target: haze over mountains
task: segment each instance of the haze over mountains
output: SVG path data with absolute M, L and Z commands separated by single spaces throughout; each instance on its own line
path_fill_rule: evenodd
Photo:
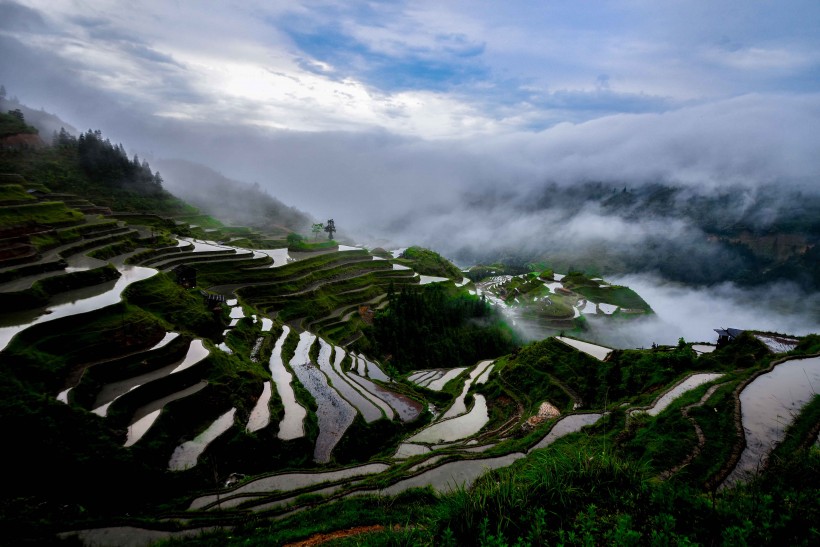
M 310 227 L 311 219 L 306 213 L 285 204 L 261 188 L 259 184 L 250 184 L 230 179 L 203 165 L 179 159 L 165 159 L 156 162 L 156 167 L 163 173 L 166 188 L 174 194 L 201 209 L 217 216 L 228 225 L 244 225 L 259 228 L 275 233 L 282 231 L 285 235 L 290 232 L 307 233 Z
M 323 220 L 330 218 L 355 242 L 384 246 L 418 244 L 437 249 L 463 266 L 479 261 L 547 262 L 623 274 L 640 274 L 717 289 L 723 282 L 758 287 L 723 291 L 732 304 L 761 302 L 761 295 L 793 294 L 780 307 L 817 326 L 817 226 L 808 219 L 817 209 L 817 174 L 820 170 L 820 90 L 816 2 L 799 2 L 788 10 L 743 3 L 725 7 L 703 2 L 668 5 L 603 3 L 593 17 L 573 5 L 488 7 L 456 3 L 372 5 L 250 2 L 240 7 L 198 10 L 184 4 L 144 3 L 140 7 L 100 5 L 91 13 L 78 4 L 0 1 L 0 82 L 35 108 L 56 112 L 71 125 L 95 127 L 160 168 L 168 187 L 190 198 L 214 193 L 197 191 L 197 181 L 162 166 L 163 159 L 204 165 L 228 179 L 258 184 L 263 194 Z M 248 202 L 221 213 L 233 219 L 261 208 Z M 185 33 L 174 22 L 189 21 Z
M 234 2 L 71 0 L 0 0 L 0 393 L 0 423 L 9 473 L 0 498 L 0 544 L 147 545 L 170 538 L 199 545 L 285 545 L 304 540 L 370 545 L 803 545 L 816 536 L 820 513 L 820 146 L 820 2 L 804 0 L 781 4 L 743 0 L 548 2 L 257 0 Z

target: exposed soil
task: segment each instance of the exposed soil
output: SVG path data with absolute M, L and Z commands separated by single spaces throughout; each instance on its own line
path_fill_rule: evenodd
M 286 544 L 284 547 L 310 547 L 324 544 L 330 541 L 353 536 L 382 531 L 386 528 L 382 525 L 372 525 L 370 526 L 360 526 L 332 532 L 316 534 L 305 540 L 298 542 Z M 397 525 L 394 529 L 400 529 Z

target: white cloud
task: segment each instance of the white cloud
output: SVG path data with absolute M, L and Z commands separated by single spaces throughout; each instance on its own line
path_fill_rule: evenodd
M 619 333 L 628 338 L 625 347 L 642 344 L 646 347 L 653 343 L 674 344 L 680 336 L 689 341 L 713 342 L 717 339 L 713 329 L 730 327 L 746 330 L 772 331 L 786 334 L 803 335 L 820 331 L 816 313 L 820 300 L 816 295 L 807 295 L 795 286 L 787 284 L 770 285 L 746 290 L 728 282 L 703 289 L 666 282 L 658 277 L 642 275 L 631 275 L 612 280 L 630 287 L 641 295 L 650 305 L 658 316 L 648 321 L 629 325 L 628 332 Z

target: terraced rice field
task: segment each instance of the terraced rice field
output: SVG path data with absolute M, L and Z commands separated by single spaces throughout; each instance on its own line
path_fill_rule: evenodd
M 336 252 L 303 255 L 280 249 L 248 249 L 197 237 L 151 247 L 142 228 L 122 225 L 120 221 L 84 222 L 75 218 L 78 227 L 89 226 L 76 240 L 56 245 L 38 256 L 27 251 L 14 258 L 28 262 L 0 266 L 0 294 L 27 290 L 39 281 L 91 270 L 111 262 L 119 274 L 118 279 L 50 294 L 47 305 L 2 316 L 0 351 L 23 353 L 14 338 L 31 328 L 83 314 L 82 321 L 57 322 L 61 331 L 44 336 L 45 353 L 49 337 L 77 337 L 86 322 L 100 321 L 106 329 L 98 359 L 79 347 L 54 358 L 60 362 L 46 382 L 48 396 L 65 403 L 72 412 L 91 413 L 117 433 L 120 444 L 134 453 L 149 445 L 171 472 L 196 476 L 204 456 L 240 470 L 247 463 L 227 446 L 272 458 L 286 452 L 300 472 L 259 473 L 235 486 L 197 493 L 186 510 L 167 517 L 174 526 L 212 517 L 215 510 L 226 523 L 244 522 L 250 512 L 280 516 L 330 497 L 397 494 L 413 487 L 432 486 L 438 493 L 469 486 L 485 471 L 506 466 L 604 418 L 612 408 L 548 419 L 524 442 L 525 394 L 505 383 L 509 362 L 484 360 L 472 367 L 422 370 L 392 378 L 393 364 L 376 360 L 354 346 L 368 310 L 384 304 L 387 289 L 450 280 L 419 275 L 406 266 L 375 258 L 363 249 L 343 246 Z M 765 457 L 820 384 L 818 358 L 788 360 L 754 380 L 740 394 L 746 448 L 726 484 L 740 480 L 765 463 Z M 501 275 L 475 288 L 507 310 L 526 305 L 566 307 L 567 316 L 623 314 L 621 306 L 590 300 L 566 289 L 559 274 L 551 281 Z M 721 378 L 723 374 L 698 372 L 675 386 L 668 379 L 658 382 L 665 390 L 648 409 L 626 409 L 663 421 L 662 411 L 686 392 Z M 566 346 L 604 361 L 612 349 L 561 336 Z M 798 340 L 774 335 L 757 335 L 774 353 L 793 350 Z M 126 251 L 100 259 L 87 255 L 108 246 L 127 242 Z M 195 289 L 176 276 L 180 265 L 196 270 Z M 502 291 L 532 282 L 533 292 L 519 295 Z M 545 373 L 539 388 L 550 383 L 559 397 L 558 381 Z M 703 355 L 715 349 L 703 343 L 692 348 Z M 445 410 L 440 415 L 424 394 Z M 716 392 L 714 387 L 704 395 L 703 403 Z M 501 393 L 494 400 L 484 393 Z

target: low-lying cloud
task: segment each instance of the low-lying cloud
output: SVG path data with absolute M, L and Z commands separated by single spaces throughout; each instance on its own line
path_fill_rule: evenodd
M 622 328 L 608 328 L 596 329 L 596 337 L 603 342 L 619 348 L 648 347 L 653 343 L 675 345 L 680 337 L 690 342 L 715 342 L 717 337 L 712 329 L 729 327 L 747 330 L 769 331 L 799 336 L 820 331 L 820 294 L 808 294 L 797 286 L 789 283 L 772 284 L 751 289 L 739 287 L 731 283 L 724 283 L 709 287 L 695 287 L 668 282 L 656 276 L 646 275 L 626 275 L 612 280 L 617 283 L 629 286 L 635 290 L 648 302 L 655 312 L 655 316 L 630 322 Z

